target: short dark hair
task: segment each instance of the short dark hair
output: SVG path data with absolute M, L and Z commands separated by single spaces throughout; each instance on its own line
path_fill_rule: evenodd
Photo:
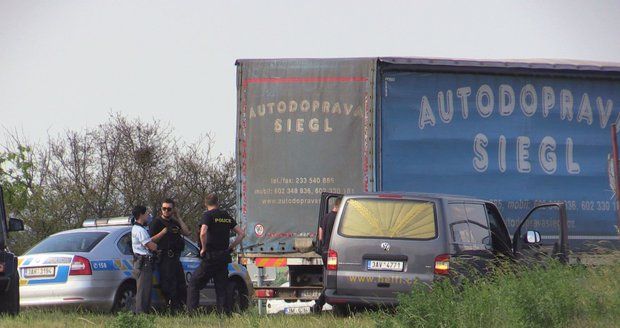
M 173 199 L 171 198 L 166 198 L 161 202 L 164 203 L 168 203 L 173 205 L 174 207 L 175 205 L 175 203 Z
M 334 202 L 334 206 L 338 206 L 338 207 L 340 206 L 342 201 L 342 197 L 337 197 Z
M 205 199 L 205 203 L 209 206 L 215 206 L 219 204 L 219 200 L 218 196 L 215 193 L 211 193 L 207 195 Z
M 139 216 L 145 214 L 147 210 L 148 209 L 144 206 L 142 205 L 138 205 L 133 208 L 132 213 L 131 211 L 134 220 L 137 220 Z

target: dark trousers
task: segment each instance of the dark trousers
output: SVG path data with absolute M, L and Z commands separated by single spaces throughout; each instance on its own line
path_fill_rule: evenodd
M 151 303 L 152 278 L 153 272 L 153 261 L 146 257 L 136 257 L 134 260 L 134 266 L 133 273 L 137 286 L 134 313 L 147 313 L 150 311 Z
M 314 310 L 315 312 L 319 312 L 321 311 L 324 304 L 326 303 L 325 290 L 326 281 L 323 281 L 323 290 L 320 295 L 319 298 L 315 301 Z M 325 273 L 327 271 L 327 251 L 323 251 L 321 255 L 322 257 L 323 265 L 323 269 Z M 324 277 L 327 277 L 326 276 L 324 272 Z
M 200 266 L 193 274 L 189 282 L 187 297 L 187 307 L 189 312 L 196 309 L 199 303 L 199 291 L 204 288 L 210 279 L 214 280 L 216 299 L 216 308 L 219 313 L 232 314 L 232 307 L 230 298 L 227 294 L 228 276 L 228 265 L 225 261 L 202 260 Z
M 176 311 L 180 310 L 185 299 L 187 290 L 186 289 L 185 276 L 179 256 L 169 257 L 164 250 L 159 263 L 158 266 L 160 277 L 159 282 L 164 298 L 164 305 L 172 311 Z

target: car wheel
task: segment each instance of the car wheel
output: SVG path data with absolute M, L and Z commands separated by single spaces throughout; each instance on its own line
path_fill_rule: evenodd
M 123 283 L 119 288 L 116 293 L 116 294 L 112 310 L 112 312 L 127 311 L 132 311 L 134 307 L 136 291 L 136 289 L 134 285 L 130 283 Z
M 11 280 L 11 284 L 8 289 L 4 294 L 0 295 L 0 314 L 18 315 L 20 307 L 19 302 L 19 282 L 17 278 L 18 276 L 17 272 L 15 272 Z
M 248 293 L 246 288 L 243 284 L 238 281 L 234 280 L 230 280 L 227 288 L 228 296 L 231 302 L 233 312 L 237 312 L 239 313 L 245 311 L 249 306 L 249 302 Z

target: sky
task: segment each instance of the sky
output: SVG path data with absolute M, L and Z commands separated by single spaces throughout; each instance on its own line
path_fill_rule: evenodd
M 236 1 L 108 1 L 44 1 L 0 0 L 0 127 L 5 131 L 17 131 L 32 142 L 41 142 L 68 129 L 77 130 L 94 127 L 106 121 L 112 112 L 147 121 L 155 119 L 172 128 L 180 140 L 190 143 L 209 132 L 215 139 L 214 151 L 232 157 L 235 148 L 236 80 L 235 60 L 241 58 L 307 58 L 401 56 L 491 59 L 557 58 L 620 62 L 620 1 L 364 1 L 317 0 L 313 1 Z

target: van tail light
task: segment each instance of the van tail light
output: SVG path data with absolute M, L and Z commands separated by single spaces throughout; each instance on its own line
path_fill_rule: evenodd
M 69 275 L 92 275 L 91 265 L 89 260 L 83 257 L 75 255 L 73 259 L 70 269 L 70 271 Z
M 442 254 L 435 257 L 434 268 L 434 273 L 438 275 L 448 275 L 449 273 L 450 261 L 450 255 L 448 254 Z
M 338 257 L 337 252 L 331 249 L 328 250 L 327 259 L 327 270 L 334 271 L 336 271 L 338 268 Z

